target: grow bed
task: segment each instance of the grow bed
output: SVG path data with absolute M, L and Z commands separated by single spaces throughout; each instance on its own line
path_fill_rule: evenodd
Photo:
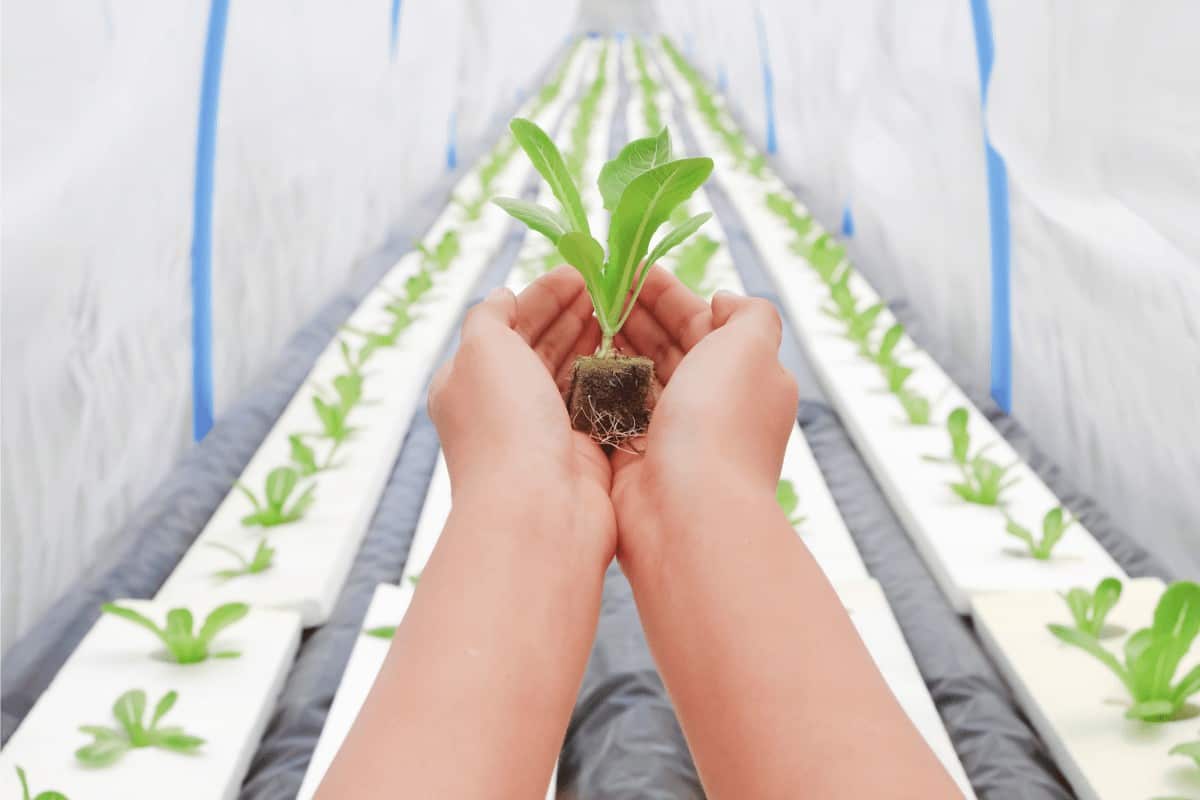
M 1161 798 L 1200 798 L 1200 769 L 1191 761 L 1168 753 L 1173 746 L 1200 739 L 1200 716 L 1171 722 L 1148 723 L 1124 718 L 1129 696 L 1119 680 L 1094 657 L 1055 638 L 1045 627 L 1050 623 L 1071 626 L 1071 617 L 1063 598 L 1054 591 L 987 593 L 974 598 L 973 616 L 980 638 L 1012 687 L 1018 700 L 1081 800 L 1123 800 Z M 1165 584 L 1155 578 L 1127 581 L 1120 600 L 1108 617 L 1108 625 L 1121 627 L 1123 634 L 1102 639 L 1102 643 L 1119 657 L 1130 633 L 1149 624 Z M 1200 662 L 1200 652 L 1193 652 L 1182 662 L 1176 673 L 1179 678 Z
M 291 664 L 299 641 L 300 622 L 296 613 L 254 608 L 245 617 L 217 635 L 215 651 L 239 651 L 238 658 L 213 657 L 196 664 L 171 663 L 161 655 L 162 646 L 147 631 L 123 619 L 106 614 L 92 627 L 0 753 L 0 777 L 7 797 L 19 797 L 15 766 L 24 768 L 36 792 L 52 788 L 72 798 L 169 798 L 204 800 L 235 798 Z M 115 763 L 102 767 L 85 765 L 76 759 L 74 751 L 92 742 L 92 737 L 79 731 L 81 724 L 121 729 L 114 715 L 114 703 L 129 690 L 145 691 L 144 719 L 147 725 L 156 703 L 170 691 L 177 692 L 177 700 L 160 722 L 205 740 L 193 753 L 181 753 L 158 747 L 140 747 L 126 751 Z M 163 625 L 169 605 L 126 599 L 121 602 Z M 215 604 L 192 605 L 198 623 Z

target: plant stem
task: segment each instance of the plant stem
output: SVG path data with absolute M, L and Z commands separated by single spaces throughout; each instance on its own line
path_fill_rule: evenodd
M 602 335 L 602 340 L 599 348 L 597 352 L 597 357 L 605 357 L 611 352 L 613 340 L 615 334 L 604 332 Z

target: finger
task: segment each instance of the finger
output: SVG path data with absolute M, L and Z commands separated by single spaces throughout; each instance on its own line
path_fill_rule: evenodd
M 566 309 L 570 308 L 580 294 L 586 294 L 583 278 L 573 267 L 563 265 L 541 276 L 522 291 L 517 299 L 518 320 L 516 330 L 529 343 L 535 342 Z
M 709 305 L 667 270 L 657 265 L 651 268 L 637 304 L 649 311 L 661 327 L 685 353 L 712 329 Z
M 782 341 L 782 323 L 781 318 L 775 306 L 765 299 L 745 297 L 722 291 L 714 295 L 712 303 L 714 328 L 734 326 L 747 335 L 759 336 L 777 351 Z
M 463 323 L 462 340 L 466 340 L 495 333 L 498 328 L 512 329 L 517 320 L 517 307 L 516 298 L 510 290 L 504 287 L 498 287 L 490 292 L 483 301 L 468 310 Z
M 622 329 L 622 333 L 625 339 L 637 354 L 647 357 L 654 361 L 660 380 L 667 381 L 686 353 L 647 309 L 639 305 L 634 308 Z
M 594 327 L 598 331 L 599 327 L 592 317 L 592 302 L 587 292 L 580 292 L 570 306 L 552 322 L 534 343 L 533 348 L 545 364 L 552 375 L 556 375 L 563 362 L 571 353 L 586 327 Z

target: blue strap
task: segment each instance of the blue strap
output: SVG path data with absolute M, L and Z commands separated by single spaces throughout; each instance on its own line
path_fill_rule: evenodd
M 844 207 L 841 224 L 841 234 L 845 237 L 853 237 L 855 229 L 854 221 L 850 205 L 848 202 Z
M 457 149 L 456 145 L 457 127 L 457 109 L 453 109 L 450 115 L 448 126 L 448 137 L 446 157 L 446 165 L 448 171 L 453 171 L 457 165 Z
M 214 416 L 214 398 L 212 352 L 212 214 L 218 105 L 226 26 L 230 0 L 211 0 L 210 11 L 204 55 L 196 142 L 191 259 L 193 384 L 193 434 L 196 441 L 201 440 L 212 427 Z
M 762 65 L 766 120 L 766 149 L 768 154 L 776 154 L 778 149 L 777 140 L 774 95 L 773 74 L 770 63 L 770 57 L 764 18 L 760 6 L 756 6 L 756 21 Z
M 394 59 L 397 51 L 398 43 L 399 26 L 401 11 L 401 0 L 392 0 L 391 8 L 390 27 L 390 40 L 389 49 L 390 57 Z
M 1011 302 L 1010 263 L 1011 257 L 1011 236 L 1006 166 L 1004 160 L 991 144 L 986 122 L 988 91 L 994 59 L 994 44 L 988 0 L 970 0 L 975 35 L 982 107 L 987 178 L 991 257 L 991 395 L 1002 410 L 1011 414 L 1012 400 Z

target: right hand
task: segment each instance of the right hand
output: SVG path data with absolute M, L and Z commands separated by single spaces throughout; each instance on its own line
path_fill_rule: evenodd
M 775 492 L 790 431 L 796 419 L 799 389 L 778 358 L 782 327 L 778 313 L 769 301 L 721 292 L 713 298 L 711 307 L 663 268 L 655 266 L 617 342 L 623 350 L 653 358 L 663 390 L 655 406 L 646 436 L 628 449 L 614 452 L 612 498 L 618 526 L 618 555 L 623 563 L 632 558 L 657 560 L 671 537 L 686 536 L 687 521 L 715 503 L 748 501 L 775 504 Z

